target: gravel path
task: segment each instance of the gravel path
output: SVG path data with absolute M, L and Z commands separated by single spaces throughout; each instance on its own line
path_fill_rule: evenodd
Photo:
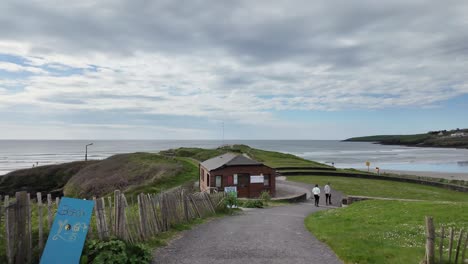
M 167 246 L 158 250 L 155 254 L 154 263 L 190 263 L 194 264 L 203 263 L 237 263 L 241 264 L 274 263 L 308 263 L 342 263 L 330 248 L 319 241 L 305 229 L 304 218 L 311 213 L 326 209 L 325 207 L 315 207 L 312 201 L 295 205 L 274 207 L 263 209 L 249 209 L 238 215 L 216 219 L 198 226 L 193 229 L 182 233 L 180 238 L 173 241 Z M 338 204 L 341 198 L 340 194 L 334 194 L 333 204 Z

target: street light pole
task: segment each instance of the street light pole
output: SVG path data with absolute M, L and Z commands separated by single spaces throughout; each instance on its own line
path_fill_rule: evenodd
M 85 146 L 85 161 L 87 161 L 87 152 L 88 146 L 90 146 L 94 144 L 92 143 L 88 144 Z

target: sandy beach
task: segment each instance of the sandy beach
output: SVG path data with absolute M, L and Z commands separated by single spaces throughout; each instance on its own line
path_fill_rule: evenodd
M 403 175 L 411 175 L 429 177 L 437 178 L 441 178 L 453 180 L 461 180 L 468 181 L 468 173 L 463 173 L 443 172 L 437 172 L 417 171 L 413 171 L 393 170 L 381 170 L 381 173 L 389 173 Z

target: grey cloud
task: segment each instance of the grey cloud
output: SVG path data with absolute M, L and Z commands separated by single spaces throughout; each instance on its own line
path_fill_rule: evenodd
M 330 1 L 326 2 L 296 1 L 79 1 L 62 6 L 50 1 L 33 1 L 5 0 L 0 3 L 0 40 L 11 40 L 31 43 L 33 51 L 82 56 L 96 53 L 114 56 L 133 57 L 136 53 L 161 54 L 169 58 L 183 56 L 200 59 L 202 65 L 193 64 L 215 76 L 215 86 L 206 85 L 213 94 L 239 90 L 261 99 L 263 95 L 279 95 L 278 100 L 262 99 L 265 105 L 272 101 L 279 108 L 334 109 L 342 107 L 373 104 L 372 99 L 385 97 L 380 107 L 414 104 L 416 98 L 424 99 L 417 103 L 432 103 L 466 93 L 466 62 L 468 58 L 468 24 L 466 18 L 468 2 L 455 0 L 431 2 L 417 0 L 411 1 Z M 176 75 L 166 75 L 169 85 L 189 87 L 191 80 Z M 106 99 L 151 100 L 160 98 L 118 98 L 104 94 Z M 233 62 L 238 67 L 226 68 L 220 64 L 225 60 Z M 179 92 L 176 86 L 170 94 L 184 96 L 188 91 Z M 314 72 L 315 67 L 326 67 L 323 72 Z M 139 82 L 130 82 L 134 87 Z

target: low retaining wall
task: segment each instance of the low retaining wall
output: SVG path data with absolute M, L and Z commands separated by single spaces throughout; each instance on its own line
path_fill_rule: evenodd
M 358 196 L 347 196 L 349 197 L 344 197 L 342 200 L 342 204 L 345 205 L 349 205 L 355 202 L 363 201 L 368 200 L 374 200 L 393 201 L 408 201 L 412 202 L 423 201 L 423 200 L 410 199 L 406 199 L 388 198 L 378 197 Z
M 336 168 L 332 167 L 315 167 L 311 166 L 307 167 L 306 166 L 300 167 L 290 167 L 284 166 L 286 167 L 276 167 L 273 169 L 278 170 L 302 170 L 300 169 L 307 170 L 323 170 L 332 171 L 336 171 Z
M 272 198 L 272 201 L 288 202 L 293 203 L 303 202 L 307 200 L 307 194 L 305 193 L 301 194 L 299 194 L 286 197 Z
M 382 176 L 365 174 L 358 174 L 346 173 L 323 171 L 325 172 L 313 172 L 313 176 L 314 175 L 335 176 L 357 178 L 384 180 L 402 182 L 413 183 L 431 186 L 437 187 L 463 192 L 468 192 L 468 187 L 457 185 L 449 184 L 438 182 L 428 181 L 416 179 L 399 177 Z M 302 172 L 286 172 L 280 174 L 283 176 L 307 176 Z

